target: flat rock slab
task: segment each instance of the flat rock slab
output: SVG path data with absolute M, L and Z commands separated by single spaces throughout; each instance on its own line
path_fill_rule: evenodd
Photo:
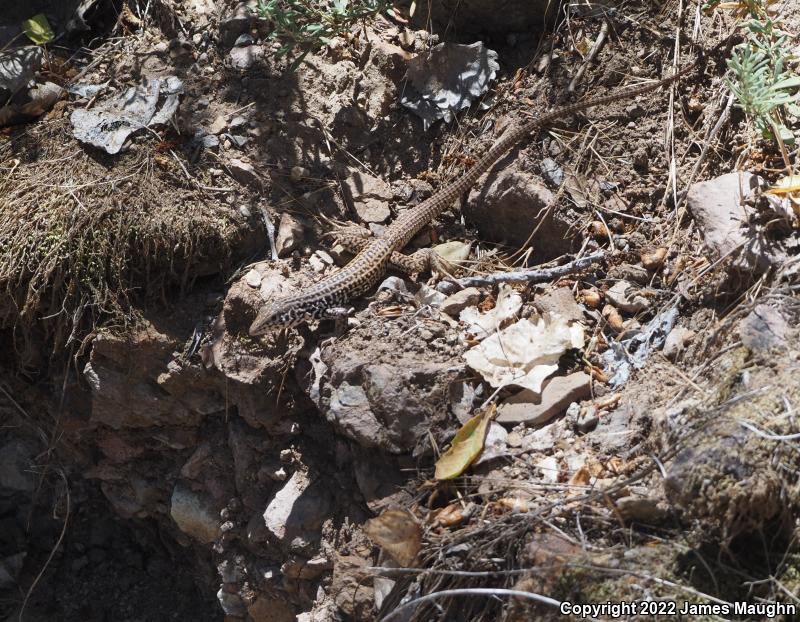
M 503 424 L 514 425 L 521 423 L 532 426 L 544 423 L 565 410 L 573 402 L 578 402 L 589 397 L 591 393 L 591 377 L 583 372 L 578 372 L 565 376 L 558 376 L 546 381 L 543 386 L 541 395 L 529 390 L 525 390 L 506 400 L 497 407 L 497 422 Z

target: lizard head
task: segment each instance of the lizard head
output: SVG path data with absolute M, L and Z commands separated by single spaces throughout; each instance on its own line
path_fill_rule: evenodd
M 250 326 L 248 331 L 250 336 L 257 336 L 265 334 L 278 329 L 288 327 L 294 324 L 291 319 L 291 309 L 280 299 L 263 307 L 259 310 L 255 319 Z
M 261 308 L 248 330 L 250 336 L 259 336 L 278 329 L 294 327 L 308 320 L 318 317 L 316 306 L 313 302 L 305 303 L 289 297 L 280 298 Z

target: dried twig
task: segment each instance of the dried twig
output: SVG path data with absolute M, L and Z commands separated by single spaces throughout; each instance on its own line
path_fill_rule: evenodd
M 601 251 L 562 265 L 546 268 L 495 273 L 483 276 L 466 277 L 459 279 L 444 281 L 439 286 L 439 290 L 455 291 L 457 285 L 461 288 L 475 286 L 492 285 L 502 283 L 517 283 L 526 282 L 530 283 L 545 282 L 584 270 L 590 266 L 603 260 L 605 256 Z

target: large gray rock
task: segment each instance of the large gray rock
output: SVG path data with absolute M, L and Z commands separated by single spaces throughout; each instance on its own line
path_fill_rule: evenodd
M 763 179 L 747 172 L 732 172 L 707 181 L 696 183 L 690 189 L 687 196 L 687 203 L 694 219 L 702 232 L 704 244 L 714 259 L 730 257 L 735 270 L 745 273 L 758 274 L 768 270 L 777 259 L 775 255 L 778 251 L 750 221 L 755 211 L 742 201 L 764 183 Z
M 437 409 L 443 406 L 443 393 L 437 379 L 445 370 L 438 365 L 409 359 L 392 364 L 357 364 L 350 367 L 334 367 L 329 397 L 325 414 L 338 430 L 364 447 L 379 447 L 394 453 L 401 453 L 411 450 L 436 417 Z
M 464 209 L 465 217 L 477 225 L 482 239 L 519 248 L 526 244 L 534 246 L 534 260 L 545 261 L 573 250 L 574 235 L 569 235 L 570 223 L 567 214 L 557 214 L 551 209 L 544 215 L 545 209 L 554 199 L 553 194 L 515 160 L 505 165 L 501 164 L 480 180 L 470 194 Z

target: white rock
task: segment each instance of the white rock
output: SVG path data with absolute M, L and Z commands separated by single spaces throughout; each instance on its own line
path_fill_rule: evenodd
M 214 134 L 219 134 L 226 129 L 227 125 L 226 119 L 224 115 L 218 115 L 214 120 L 209 127 L 209 131 Z
M 245 281 L 247 285 L 253 288 L 259 288 L 261 284 L 262 278 L 261 274 L 255 269 L 250 269 L 245 276 Z
M 557 458 L 553 456 L 548 456 L 537 461 L 535 465 L 542 473 L 542 483 L 557 483 L 559 474 L 559 466 Z
M 668 360 L 673 360 L 684 350 L 687 343 L 691 341 L 695 334 L 692 330 L 682 327 L 675 327 L 668 335 L 665 340 L 662 353 Z

